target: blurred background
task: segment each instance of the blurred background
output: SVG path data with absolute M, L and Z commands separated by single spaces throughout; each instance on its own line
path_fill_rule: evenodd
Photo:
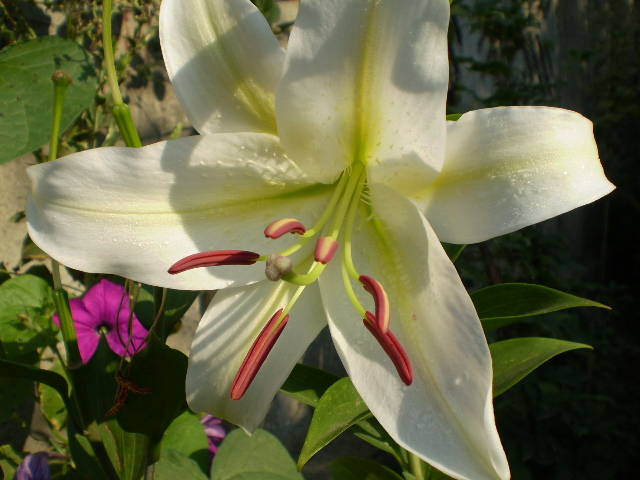
M 449 113 L 502 105 L 550 105 L 578 111 L 593 121 L 602 162 L 609 178 L 618 188 L 610 196 L 567 215 L 485 243 L 467 247 L 457 266 L 469 290 L 501 282 L 539 283 L 608 304 L 613 310 L 576 310 L 548 315 L 499 330 L 490 341 L 519 336 L 550 336 L 594 345 L 594 352 L 574 352 L 556 358 L 496 401 L 496 416 L 515 479 L 624 479 L 637 477 L 635 465 L 640 447 L 640 388 L 636 371 L 640 362 L 640 337 L 636 307 L 640 290 L 640 230 L 634 227 L 640 220 L 640 0 L 453 0 L 449 38 L 451 63 Z M 117 61 L 123 89 L 145 144 L 167 137 L 194 134 L 174 96 L 163 65 L 157 31 L 159 0 L 122 0 L 116 2 Z M 101 84 L 93 107 L 82 114 L 64 136 L 60 154 L 119 142 L 116 127 L 105 106 L 101 45 L 100 3 L 83 0 L 0 0 L 0 48 L 40 36 L 57 35 L 75 40 L 91 54 Z M 46 152 L 46 147 L 0 167 L 0 260 L 8 270 L 24 272 L 40 257 L 27 240 L 23 211 L 28 187 L 24 170 Z M 46 423 L 33 422 L 33 402 L 13 408 L 0 393 L 0 444 L 11 443 L 17 449 L 37 444 L 38 436 L 47 435 Z M 309 419 L 308 409 L 286 398 L 278 398 L 266 423 L 297 457 Z M 284 44 L 297 10 L 297 0 L 273 2 L 256 0 Z M 326 450 L 305 468 L 307 478 L 323 478 L 323 462 L 335 451 L 360 455 L 367 446 L 347 437 Z M 303 359 L 307 362 L 342 373 L 328 338 L 321 336 Z M 176 347 L 186 350 L 204 298 L 191 312 L 174 342 Z

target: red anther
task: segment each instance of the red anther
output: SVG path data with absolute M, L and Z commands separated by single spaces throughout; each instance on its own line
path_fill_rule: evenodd
M 413 378 L 413 372 L 411 363 L 407 354 L 397 338 L 390 330 L 384 331 L 381 330 L 375 317 L 372 313 L 367 311 L 363 323 L 376 339 L 385 352 L 393 363 L 402 381 L 407 385 L 411 385 Z
M 375 304 L 375 309 L 376 311 L 375 318 L 379 328 L 385 333 L 389 330 L 390 317 L 389 302 L 387 294 L 383 287 L 378 281 L 371 277 L 362 275 L 358 278 L 365 290 L 373 296 Z
M 233 382 L 230 395 L 233 400 L 239 400 L 246 392 L 286 325 L 289 318 L 288 313 L 280 322 L 280 317 L 282 313 L 283 309 L 279 309 L 271 318 L 260 333 L 247 354 Z
M 269 238 L 276 239 L 287 233 L 304 234 L 306 231 L 306 227 L 298 220 L 291 218 L 284 218 L 273 222 L 266 227 L 264 231 L 265 236 Z
M 331 237 L 320 237 L 316 243 L 315 252 L 315 260 L 323 264 L 326 264 L 330 262 L 335 254 L 339 246 L 339 243 Z
M 255 263 L 260 256 L 258 253 L 240 250 L 217 250 L 194 254 L 186 257 L 178 261 L 168 269 L 168 273 L 175 274 L 194 268 L 227 265 L 251 265 Z

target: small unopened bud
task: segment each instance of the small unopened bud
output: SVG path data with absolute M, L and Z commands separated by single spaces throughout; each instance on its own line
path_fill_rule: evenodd
M 52 75 L 51 79 L 53 83 L 59 86 L 67 86 L 72 83 L 72 78 L 69 73 L 63 70 L 57 69 Z
M 265 274 L 268 279 L 272 281 L 277 281 L 281 279 L 281 277 L 292 272 L 293 266 L 291 259 L 289 257 L 276 254 L 272 254 L 267 258 L 265 270 Z

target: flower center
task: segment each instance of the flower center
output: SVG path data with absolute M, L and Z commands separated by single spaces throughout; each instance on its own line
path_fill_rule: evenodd
M 412 367 L 405 350 L 390 329 L 390 316 L 389 299 L 381 283 L 371 277 L 358 273 L 352 258 L 352 236 L 354 223 L 366 188 L 366 166 L 361 162 L 355 162 L 343 172 L 323 213 L 313 226 L 308 229 L 297 219 L 285 218 L 274 221 L 265 228 L 264 233 L 267 238 L 277 239 L 288 233 L 299 235 L 300 241 L 278 253 L 262 255 L 254 252 L 238 250 L 220 250 L 198 253 L 182 259 L 169 268 L 169 273 L 176 274 L 192 268 L 226 265 L 250 265 L 260 261 L 266 262 L 265 276 L 272 281 L 284 281 L 298 286 L 290 301 L 276 312 L 258 335 L 246 356 L 236 376 L 231 389 L 231 398 L 237 400 L 244 395 L 289 320 L 289 313 L 307 286 L 318 280 L 328 263 L 332 261 L 340 246 L 339 239 L 342 243 L 342 276 L 346 294 L 363 320 L 365 326 L 371 333 L 391 360 L 403 382 L 409 386 L 412 382 Z M 364 289 L 373 296 L 376 314 L 369 311 L 362 305 L 354 291 L 352 282 L 361 283 Z M 312 261 L 310 256 L 295 265 L 289 256 L 303 248 L 313 237 L 317 237 Z

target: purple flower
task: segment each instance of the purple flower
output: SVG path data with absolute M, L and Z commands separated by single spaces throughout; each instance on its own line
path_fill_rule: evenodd
M 48 453 L 44 452 L 40 452 L 27 455 L 19 466 L 15 474 L 15 480 L 51 480 L 51 475 L 48 460 Z
M 226 432 L 222 424 L 222 420 L 221 419 L 208 414 L 201 418 L 201 422 L 205 429 L 205 434 L 207 435 L 209 444 L 209 450 L 213 456 L 215 455 L 221 442 L 223 441 L 226 436 Z
M 107 280 L 103 279 L 87 291 L 83 297 L 70 300 L 71 314 L 75 325 L 82 362 L 87 364 L 93 356 L 99 344 L 101 328 L 106 331 L 106 338 L 109 346 L 113 352 L 120 356 L 130 356 L 141 350 L 146 344 L 145 340 L 148 331 L 131 312 L 129 298 L 124 287 Z M 53 319 L 59 327 L 60 321 L 57 313 Z M 131 336 L 129 330 L 129 322 L 131 316 Z

